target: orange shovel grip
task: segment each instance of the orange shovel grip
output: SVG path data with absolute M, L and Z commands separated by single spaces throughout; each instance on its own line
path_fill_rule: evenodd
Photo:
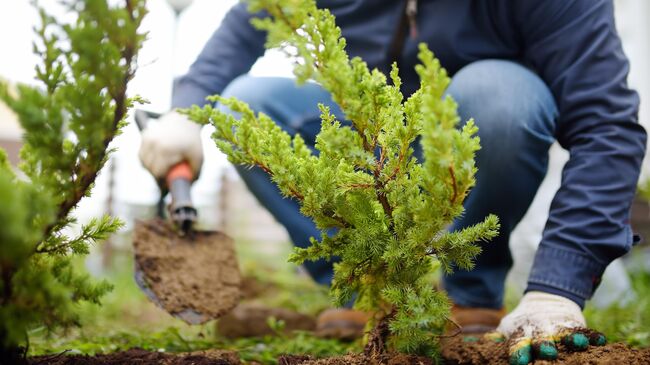
M 185 179 L 192 181 L 194 176 L 192 169 L 189 163 L 185 161 L 177 164 L 172 167 L 168 173 L 166 179 L 167 185 L 171 187 L 171 182 L 175 180 L 180 178 Z

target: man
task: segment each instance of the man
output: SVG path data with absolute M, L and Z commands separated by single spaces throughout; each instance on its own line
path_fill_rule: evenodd
M 466 214 L 453 224 L 452 230 L 476 223 L 492 212 L 501 220 L 501 234 L 485 247 L 472 272 L 459 271 L 444 278 L 444 286 L 454 304 L 454 316 L 467 332 L 494 329 L 525 344 L 546 339 L 568 329 L 587 327 L 581 310 L 594 291 L 608 263 L 628 251 L 633 242 L 629 221 L 629 211 L 645 150 L 646 132 L 637 122 L 638 95 L 627 87 L 628 64 L 615 28 L 612 0 L 436 0 L 406 1 L 384 0 L 326 0 L 317 2 L 336 15 L 351 56 L 360 56 L 371 66 L 387 72 L 393 60 L 399 63 L 406 96 L 418 88 L 415 69 L 418 42 L 426 42 L 453 78 L 447 92 L 457 100 L 462 121 L 474 116 L 479 127 L 482 149 L 477 156 L 477 184 L 465 203 Z M 206 104 L 205 96 L 218 93 L 248 102 L 254 110 L 266 113 L 290 133 L 300 133 L 312 146 L 320 125 L 317 103 L 329 104 L 336 115 L 343 117 L 327 93 L 314 83 L 298 87 L 289 79 L 242 77 L 264 50 L 265 34 L 252 28 L 244 4 L 233 7 L 191 68 L 177 84 L 173 100 L 173 108 Z M 508 247 L 509 234 L 523 216 L 546 172 L 549 147 L 555 139 L 572 154 L 564 169 L 562 184 L 554 199 L 524 297 L 513 312 L 503 318 L 504 280 L 512 262 Z M 198 170 L 202 159 L 197 126 L 172 111 L 143 137 L 141 160 L 157 176 L 164 176 L 170 167 L 185 158 Z M 299 213 L 295 202 L 283 198 L 262 171 L 238 168 L 240 175 L 262 204 L 286 227 L 295 245 L 306 246 L 310 236 L 319 236 L 313 224 Z M 319 325 L 327 331 L 342 323 L 363 322 L 363 318 L 348 310 L 324 313 Z M 331 279 L 331 264 L 322 261 L 305 265 L 315 281 L 326 285 Z M 525 364 L 531 359 L 529 354 L 517 360 Z

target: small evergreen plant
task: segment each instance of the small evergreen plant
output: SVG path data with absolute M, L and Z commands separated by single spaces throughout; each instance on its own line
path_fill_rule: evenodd
M 24 146 L 21 151 L 20 173 L 16 174 L 7 161 L 5 151 L 0 150 L 0 273 L 0 358 L 12 363 L 24 361 L 27 342 L 27 331 L 34 326 L 45 326 L 48 330 L 78 324 L 75 303 L 86 301 L 98 303 L 101 296 L 112 288 L 107 282 L 93 282 L 89 276 L 74 271 L 71 261 L 75 256 L 88 254 L 90 245 L 107 237 L 122 225 L 117 219 L 106 217 L 93 220 L 82 228 L 77 236 L 68 236 L 66 229 L 75 222 L 70 213 L 84 196 L 88 196 L 97 175 L 107 159 L 109 144 L 119 131 L 133 100 L 126 97 L 127 84 L 133 75 L 137 52 L 145 38 L 138 28 L 146 12 L 144 0 L 123 0 L 119 6 L 110 6 L 107 0 L 70 0 L 61 2 L 76 18 L 70 23 L 60 23 L 40 8 L 41 24 L 36 30 L 41 40 L 33 48 L 43 61 L 36 68 L 36 77 L 41 86 L 19 85 L 15 93 L 5 82 L 0 82 L 0 97 L 17 115 L 24 131 Z
M 420 46 L 419 58 L 421 62 L 416 68 L 421 80 L 420 88 L 405 101 L 400 91 L 401 83 L 397 66 L 393 64 L 389 84 L 385 75 L 376 70 L 370 70 L 360 58 L 349 59 L 345 49 L 346 43 L 329 10 L 317 8 L 313 0 L 249 0 L 251 12 L 265 10 L 270 17 L 254 19 L 253 25 L 268 32 L 267 47 L 282 47 L 295 61 L 294 72 L 299 82 L 314 80 L 330 93 L 352 125 L 348 125 L 336 119 L 325 106 L 320 105 L 322 124 L 315 143 L 316 155 L 299 135 L 291 137 L 264 114 L 256 114 L 244 103 L 234 99 L 215 96 L 209 99 L 229 107 L 239 118 L 209 106 L 192 108 L 188 113 L 194 121 L 215 126 L 214 141 L 233 163 L 258 167 L 268 173 L 284 195 L 300 202 L 302 214 L 312 218 L 322 233 L 320 239 L 312 238 L 310 248 L 297 248 L 289 260 L 298 263 L 308 260 L 340 258 L 335 268 L 331 291 L 336 305 L 342 305 L 356 297 L 355 307 L 375 313 L 374 327 L 365 351 L 376 355 L 389 348 L 412 353 L 430 352 L 448 317 L 449 302 L 446 296 L 432 287 L 431 275 L 438 264 L 448 273 L 452 268 L 471 269 L 474 257 L 482 250 L 473 242 L 492 239 L 498 232 L 498 219 L 491 215 L 482 222 L 457 232 L 447 232 L 446 227 L 463 213 L 463 202 L 475 182 L 474 156 L 479 147 L 477 128 L 471 119 L 460 128 L 456 104 L 450 96 L 442 97 L 450 81 L 445 71 L 424 44 Z M 423 155 L 420 162 L 414 155 L 413 145 L 420 139 Z

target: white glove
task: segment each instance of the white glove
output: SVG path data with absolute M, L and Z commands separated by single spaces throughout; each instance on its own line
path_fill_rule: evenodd
M 139 153 L 139 157 L 144 167 L 148 170 L 159 180 L 164 179 L 171 167 L 185 160 L 191 165 L 195 178 L 199 174 L 203 158 L 203 153 L 200 135 L 202 126 L 189 120 L 188 117 L 175 111 L 171 111 L 164 115 L 156 122 L 150 123 L 142 133 L 142 140 Z
M 525 294 L 516 308 L 502 319 L 497 329 L 498 332 L 509 338 L 513 336 L 528 337 L 548 337 L 556 335 L 557 333 L 566 329 L 575 328 L 586 328 L 586 322 L 581 309 L 576 303 L 569 299 L 560 296 L 542 292 L 532 291 Z
M 591 345 L 600 346 L 606 343 L 605 337 L 601 334 L 586 328 L 586 322 L 581 309 L 575 302 L 561 296 L 540 292 L 532 291 L 525 294 L 516 308 L 509 314 L 502 319 L 495 333 L 487 334 L 488 338 L 499 341 L 507 340 L 509 344 L 509 364 L 514 365 L 523 365 L 531 363 L 535 360 L 555 360 L 558 356 L 558 348 L 556 344 L 560 343 L 571 351 L 584 351 Z

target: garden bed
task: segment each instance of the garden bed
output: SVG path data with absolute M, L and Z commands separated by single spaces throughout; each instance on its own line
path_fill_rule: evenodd
M 109 354 L 92 356 L 84 355 L 68 355 L 64 353 L 55 355 L 34 357 L 29 360 L 29 365 L 96 365 L 147 364 L 174 365 L 236 365 L 241 364 L 239 357 L 236 352 L 215 350 L 199 351 L 181 354 L 173 354 L 161 352 L 153 352 L 140 349 L 133 349 Z
M 558 344 L 559 356 L 556 361 L 536 361 L 535 364 L 542 365 L 560 364 L 565 365 L 603 365 L 607 364 L 646 365 L 650 364 L 650 349 L 635 349 L 621 342 L 598 347 L 591 347 L 583 352 L 575 352 L 567 351 L 562 344 Z M 495 365 L 508 363 L 508 345 L 504 342 L 498 343 L 480 338 L 473 342 L 469 342 L 460 335 L 445 341 L 442 351 L 442 355 L 447 365 Z
M 131 350 L 96 356 L 59 354 L 55 355 L 34 357 L 28 362 L 32 365 L 50 364 L 59 365 L 75 365 L 79 364 L 102 365 L 124 364 L 203 365 L 237 365 L 242 364 L 237 353 L 233 351 L 212 350 L 178 354 L 131 349 Z M 581 365 L 585 364 L 598 365 L 612 364 L 643 365 L 650 364 L 650 349 L 634 349 L 620 342 L 599 347 L 593 347 L 584 352 L 565 352 L 561 344 L 559 359 L 555 361 L 536 361 L 535 364 L 542 365 L 560 364 L 571 365 Z M 442 353 L 444 364 L 453 365 L 495 365 L 508 363 L 507 348 L 506 343 L 496 343 L 479 339 L 474 342 L 468 342 L 459 336 L 445 341 Z M 319 359 L 315 359 L 309 356 L 293 355 L 279 356 L 278 365 L 358 365 L 375 364 L 398 365 L 433 365 L 433 361 L 427 358 L 397 354 L 388 354 L 378 359 L 372 359 L 360 354 Z
M 130 350 L 103 355 L 90 356 L 84 355 L 69 355 L 63 354 L 30 358 L 29 365 L 87 365 L 150 364 L 175 365 L 238 365 L 242 364 L 236 352 L 212 350 L 180 354 L 171 354 L 159 352 L 152 352 L 139 349 Z M 360 355 L 350 355 L 320 359 L 314 359 L 309 356 L 294 355 L 282 356 L 278 359 L 278 365 L 362 365 L 375 364 L 398 365 L 433 365 L 433 361 L 429 359 L 415 356 L 399 354 L 388 354 L 378 359 L 371 359 L 359 354 Z M 251 364 L 258 364 L 256 361 Z

